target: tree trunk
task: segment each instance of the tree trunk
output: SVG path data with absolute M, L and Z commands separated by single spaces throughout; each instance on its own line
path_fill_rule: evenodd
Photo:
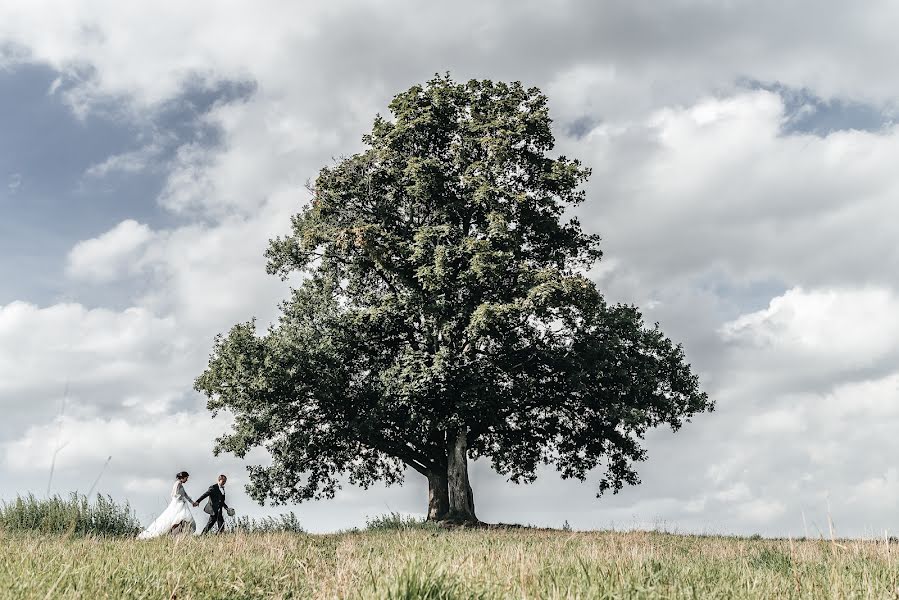
M 467 522 L 479 522 L 475 514 L 473 496 L 468 476 L 467 459 L 467 433 L 464 429 L 452 433 L 448 439 L 448 479 L 449 519 Z
M 432 471 L 427 474 L 429 488 L 428 503 L 428 520 L 431 521 L 441 520 L 445 518 L 449 511 L 448 486 L 446 471 Z

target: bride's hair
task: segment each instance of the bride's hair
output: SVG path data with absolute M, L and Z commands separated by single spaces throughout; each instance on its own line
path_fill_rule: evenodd
M 176 474 L 176 479 L 180 479 L 178 480 L 185 478 L 189 476 L 189 473 L 185 471 L 183 471 Z

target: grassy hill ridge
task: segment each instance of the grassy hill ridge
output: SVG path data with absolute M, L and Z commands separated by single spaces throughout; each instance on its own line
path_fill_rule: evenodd
M 893 597 L 899 584 L 896 548 L 881 542 L 854 541 L 841 543 L 674 535 L 655 532 L 577 532 L 524 530 L 406 530 L 365 531 L 323 535 L 292 533 L 229 534 L 205 538 L 165 538 L 146 542 L 125 538 L 101 538 L 0 531 L 0 595 L 11 598 L 413 598 L 704 598 Z

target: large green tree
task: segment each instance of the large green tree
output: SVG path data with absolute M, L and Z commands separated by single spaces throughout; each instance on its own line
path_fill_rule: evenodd
M 195 384 L 208 398 L 209 409 L 234 413 L 233 431 L 218 440 L 217 449 L 242 457 L 255 447 L 264 447 L 272 458 L 270 466 L 251 466 L 249 492 L 257 501 L 292 502 L 332 496 L 344 478 L 357 485 L 400 482 L 408 466 L 425 476 L 429 484 L 428 518 L 476 520 L 467 459 L 483 457 L 514 482 L 534 481 L 540 465 L 553 465 L 563 476 L 583 479 L 597 468 L 599 492 L 639 482 L 633 464 L 646 458 L 641 442 L 647 429 L 664 424 L 676 430 L 694 414 L 713 409 L 681 351 L 656 327 L 646 327 L 636 307 L 608 304 L 585 273 L 601 256 L 597 236 L 586 234 L 566 210 L 586 200 L 581 185 L 590 173 L 579 161 L 550 155 L 554 144 L 546 98 L 538 89 L 488 81 L 453 82 L 447 75 L 400 93 L 390 104 L 391 120 L 377 116 L 363 151 L 322 170 L 314 183 L 312 201 L 293 217 L 291 234 L 270 241 L 268 270 L 285 278 L 299 271 L 305 278 L 284 304 L 279 322 L 260 335 L 251 320 L 216 339 L 208 367 Z

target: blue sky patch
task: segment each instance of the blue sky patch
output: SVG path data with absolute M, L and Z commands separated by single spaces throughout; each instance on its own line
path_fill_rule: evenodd
M 174 226 L 178 220 L 155 202 L 166 180 L 170 158 L 181 144 L 191 142 L 214 148 L 222 143 L 220 132 L 202 118 L 216 103 L 240 101 L 250 97 L 256 89 L 251 82 L 225 82 L 212 86 L 190 81 L 182 94 L 160 106 L 145 122 L 134 122 L 115 111 L 97 111 L 78 118 L 65 102 L 59 86 L 53 86 L 60 74 L 45 66 L 24 65 L 11 70 L 0 70 L 0 257 L 0 281 L 0 305 L 18 299 L 43 304 L 66 299 L 70 287 L 64 276 L 65 256 L 76 242 L 99 235 L 126 219 L 134 219 L 156 229 Z M 140 163 L 129 168 L 97 169 L 112 156 L 140 152 L 150 147 Z
M 778 94 L 784 101 L 786 116 L 782 129 L 783 135 L 800 134 L 810 134 L 822 137 L 837 131 L 852 130 L 877 132 L 893 124 L 893 112 L 889 108 L 844 98 L 824 98 L 805 88 L 794 88 L 778 83 L 764 83 L 756 81 L 748 81 L 743 84 L 752 89 L 763 89 Z

